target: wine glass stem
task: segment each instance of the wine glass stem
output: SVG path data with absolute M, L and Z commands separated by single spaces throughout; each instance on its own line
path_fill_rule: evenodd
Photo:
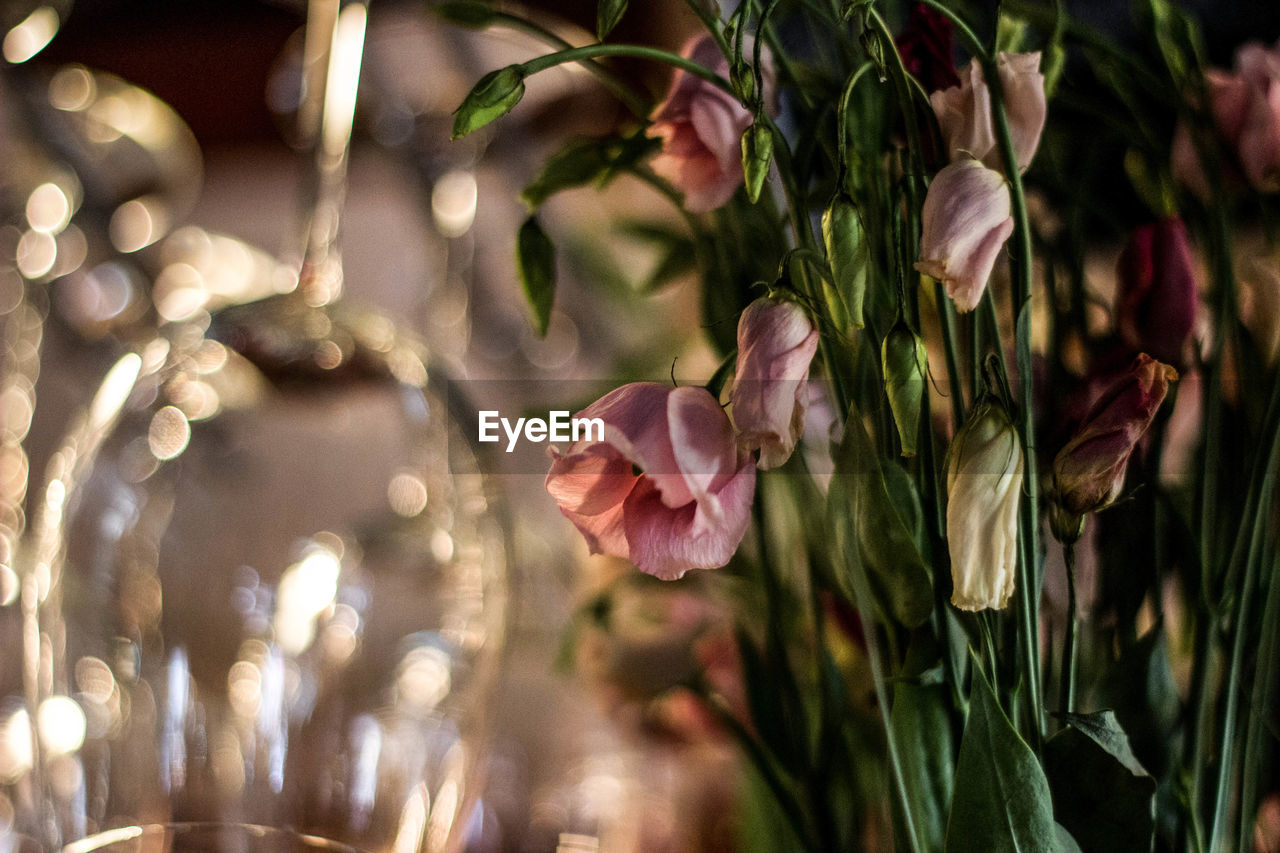
M 342 291 L 342 270 L 338 239 L 342 208 L 345 199 L 346 175 L 367 21 L 367 4 L 361 0 L 309 0 L 304 57 L 304 96 L 298 115 L 300 135 L 311 152 L 311 206 L 307 217 L 302 267 L 299 276 L 299 292 L 309 304 L 318 306 L 334 301 Z

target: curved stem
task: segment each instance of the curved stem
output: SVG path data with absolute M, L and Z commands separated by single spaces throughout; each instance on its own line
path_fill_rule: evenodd
M 632 114 L 640 118 L 647 118 L 650 108 L 647 99 L 638 93 L 619 76 L 609 69 L 593 61 L 582 61 L 582 66 L 594 76 L 620 100 Z M 572 49 L 574 45 L 537 23 L 521 16 L 507 12 L 496 12 L 492 14 L 490 26 L 503 27 L 520 32 L 558 50 Z
M 952 23 L 965 42 L 972 56 L 984 62 L 989 59 L 990 54 L 979 38 L 963 19 L 952 10 L 937 0 L 920 0 L 927 6 L 940 13 Z
M 711 83 L 737 99 L 736 94 L 730 82 L 705 66 L 670 51 L 647 46 L 620 44 L 595 44 L 564 50 L 534 58 L 517 66 L 525 77 L 565 63 L 580 63 L 600 57 L 611 56 L 621 56 L 658 61 L 683 70 Z

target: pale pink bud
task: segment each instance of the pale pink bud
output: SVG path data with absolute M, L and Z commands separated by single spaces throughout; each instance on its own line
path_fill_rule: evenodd
M 1005 166 L 997 141 L 993 120 L 990 92 L 984 77 L 981 64 L 975 60 L 960 71 L 960 85 L 931 93 L 930 98 L 952 161 L 967 155 L 979 160 L 989 167 L 1003 172 Z M 998 55 L 997 65 L 1010 134 L 1019 171 L 1025 171 L 1035 155 L 1046 118 L 1047 107 L 1043 75 L 1040 71 L 1040 52 L 1012 54 L 1002 52 Z
M 662 140 L 662 151 L 650 162 L 654 171 L 684 193 L 684 205 L 690 212 L 705 212 L 724 205 L 744 181 L 741 142 L 742 134 L 752 124 L 753 116 L 736 98 L 708 81 L 677 68 L 667 98 L 657 107 L 647 134 Z M 706 34 L 687 41 L 681 54 L 727 78 L 730 71 L 728 62 L 711 36 Z M 772 75 L 767 52 L 762 52 L 766 97 L 772 87 Z M 744 56 L 753 56 L 748 38 Z
M 1139 355 L 1127 371 L 1112 384 L 1092 406 L 1074 435 L 1056 456 L 1053 466 L 1055 502 L 1071 516 L 1080 516 L 1105 508 L 1115 501 L 1123 488 L 1128 462 L 1136 445 L 1148 428 L 1167 392 L 1169 383 L 1177 379 L 1178 373 L 1170 366 L 1157 361 L 1144 353 Z
M 963 610 L 1004 609 L 1014 589 L 1016 573 L 1018 513 L 1024 475 L 1023 450 L 1007 411 L 995 398 L 988 395 L 976 403 L 963 426 L 955 435 L 947 458 L 947 497 L 946 526 L 954 590 L 951 604 Z
M 794 302 L 760 298 L 751 303 L 741 316 L 737 333 L 738 350 L 734 385 L 730 394 L 734 421 L 740 434 L 740 442 L 747 451 L 760 450 L 759 467 L 765 469 L 777 467 L 789 458 L 802 434 L 809 393 L 807 382 L 810 364 L 818 346 L 818 335 L 806 311 Z
M 1205 74 L 1205 88 L 1215 130 L 1238 165 L 1235 169 L 1227 162 L 1228 176 L 1235 175 L 1238 182 L 1240 171 L 1250 185 L 1262 192 L 1280 191 L 1280 44 L 1270 49 L 1257 42 L 1250 42 L 1237 51 L 1233 73 L 1211 68 Z M 1180 125 L 1175 132 L 1171 153 L 1173 175 L 1203 200 L 1208 200 L 1211 189 L 1199 155 L 1186 125 Z
M 688 569 L 722 567 L 732 556 L 749 525 L 756 473 L 750 455 L 738 450 L 732 425 L 719 404 L 705 388 L 693 386 L 675 388 L 657 383 L 632 383 L 614 390 L 579 413 L 577 418 L 598 418 L 604 423 L 603 441 L 578 440 L 563 454 L 553 449 L 553 462 L 544 486 L 583 535 L 591 552 L 630 559 L 640 570 L 664 579 L 680 578 Z
M 929 186 L 922 212 L 923 230 L 920 259 L 914 268 L 943 283 L 959 312 L 972 311 L 978 304 L 1000 251 L 1013 230 L 1009 189 L 1003 176 L 974 160 L 962 159 L 943 168 Z

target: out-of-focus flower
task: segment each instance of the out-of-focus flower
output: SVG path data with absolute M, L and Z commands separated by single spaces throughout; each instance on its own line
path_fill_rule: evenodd
M 1002 171 L 1005 167 L 998 143 L 993 121 L 990 91 L 983 75 L 981 64 L 975 60 L 961 70 L 959 85 L 931 93 L 930 99 L 952 160 L 967 155 L 982 161 L 988 167 Z M 1013 54 L 1001 52 L 996 59 L 1004 105 L 1019 171 L 1025 171 L 1034 157 L 1046 119 L 1047 105 L 1039 52 Z
M 1116 304 L 1117 330 L 1122 340 L 1135 351 L 1147 352 L 1158 360 L 1176 365 L 1183 364 L 1183 352 L 1195 323 L 1198 303 L 1198 291 L 1196 273 L 1184 223 L 1177 217 L 1169 217 L 1135 229 L 1119 259 Z
M 1123 487 L 1128 462 L 1133 450 L 1149 426 L 1167 392 L 1169 383 L 1177 379 L 1177 372 L 1170 366 L 1154 359 L 1144 353 L 1138 356 L 1125 374 L 1118 378 L 1094 403 L 1074 435 L 1056 456 L 1053 466 L 1054 501 L 1065 515 L 1055 532 L 1078 531 L 1079 525 L 1068 522 L 1109 506 L 1119 495 Z
M 1004 405 L 988 394 L 975 404 L 967 419 L 954 438 L 948 453 L 946 526 L 954 589 L 951 603 L 962 610 L 1003 609 L 1015 588 L 1018 510 L 1024 475 L 1023 449 Z
M 1211 68 L 1205 74 L 1205 87 L 1215 130 L 1236 158 L 1245 178 L 1251 186 L 1262 192 L 1280 192 L 1280 43 L 1270 49 L 1257 41 L 1240 46 L 1236 54 L 1233 73 Z M 1176 130 L 1171 152 L 1174 175 L 1200 198 L 1206 200 L 1210 197 L 1210 186 L 1188 128 L 1182 124 Z
M 932 92 L 962 85 L 956 70 L 953 57 L 953 25 L 946 16 L 923 3 L 916 2 L 912 7 L 906 26 L 895 42 L 906 70 L 919 80 L 925 91 Z
M 1237 275 L 1240 286 L 1240 319 L 1251 334 L 1262 358 L 1269 365 L 1274 364 L 1280 352 L 1280 254 L 1273 252 L 1266 255 L 1251 256 L 1244 260 Z
M 1000 250 L 1013 230 L 1010 193 L 1004 176 L 971 159 L 961 159 L 943 168 L 929 186 L 922 211 L 923 229 L 920 260 L 914 265 L 916 269 L 942 282 L 960 312 L 972 311 L 979 302 Z
M 737 333 L 738 350 L 734 384 L 730 394 L 734 421 L 740 434 L 740 442 L 747 451 L 759 450 L 759 468 L 766 469 L 777 467 L 789 458 L 802 434 L 809 393 L 807 380 L 810 366 L 818 345 L 818 334 L 806 311 L 796 303 L 763 297 L 751 303 L 740 317 Z
M 667 97 L 656 109 L 647 135 L 662 139 L 662 152 L 651 161 L 652 169 L 684 193 L 684 205 L 690 212 L 705 212 L 724 205 L 744 180 L 741 149 L 743 132 L 752 124 L 752 116 L 734 96 L 701 78 L 677 68 Z M 713 70 L 725 78 L 729 77 L 729 64 L 709 33 L 688 41 L 682 51 L 682 55 Z M 771 85 L 772 71 L 762 68 L 767 98 Z M 762 50 L 762 64 L 769 65 L 768 54 Z M 749 39 L 744 55 L 752 55 Z
M 1264 797 L 1259 805 L 1254 834 L 1254 853 L 1273 853 L 1280 850 L 1280 792 L 1273 792 Z
M 755 482 L 755 469 L 749 454 L 738 451 L 732 425 L 716 400 L 704 388 L 693 386 L 674 388 L 656 383 L 631 383 L 609 393 L 576 415 L 580 419 L 599 419 L 603 424 L 603 440 L 580 439 L 563 454 L 553 449 L 553 462 L 544 486 L 583 535 L 591 552 L 627 558 L 643 571 L 664 579 L 680 578 L 688 569 L 722 567 L 734 553 L 748 526 Z

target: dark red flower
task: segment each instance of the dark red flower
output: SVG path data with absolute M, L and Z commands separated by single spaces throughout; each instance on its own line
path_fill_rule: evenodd
M 912 7 L 906 28 L 896 39 L 896 45 L 907 71 L 917 78 L 927 93 L 960 85 L 960 81 L 953 59 L 953 25 L 944 15 L 922 3 L 916 3 Z
M 1134 351 L 1148 353 L 1158 360 L 1180 367 L 1184 364 L 1183 353 L 1195 322 L 1198 303 L 1197 275 L 1184 223 L 1178 217 L 1168 217 L 1135 229 L 1122 253 L 1117 267 L 1118 283 L 1115 307 L 1117 331 L 1122 340 Z

